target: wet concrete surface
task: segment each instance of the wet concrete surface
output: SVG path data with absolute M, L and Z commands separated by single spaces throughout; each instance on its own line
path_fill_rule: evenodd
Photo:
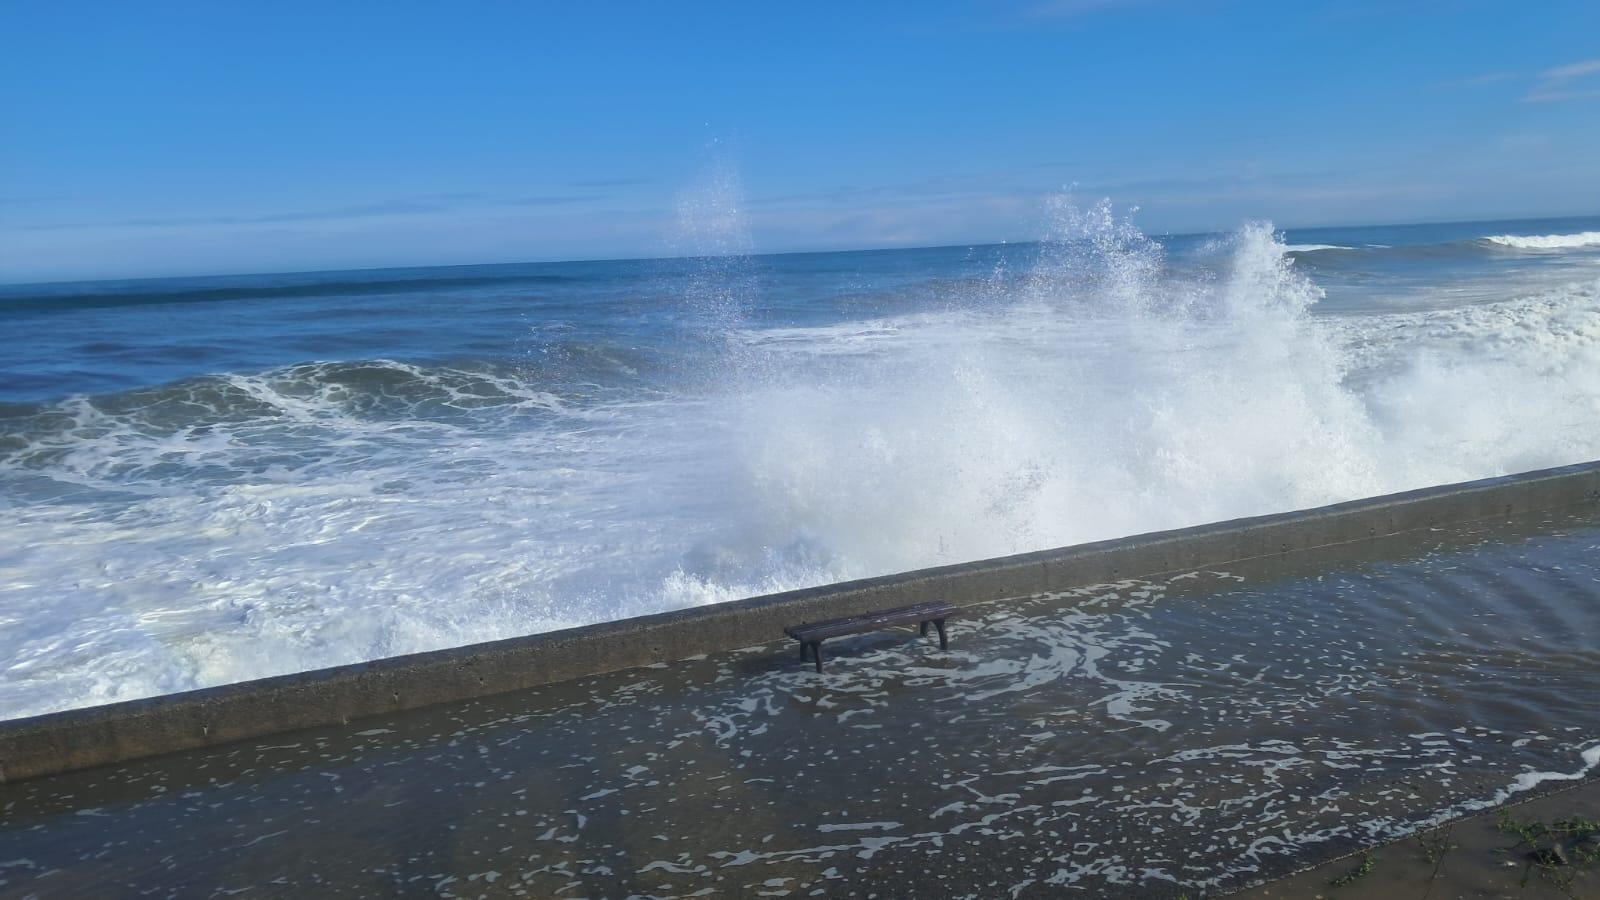
M 9 896 L 481 896 L 1053 896 L 1071 888 L 1093 895 L 1209 897 L 1581 777 L 1600 761 L 1600 523 L 1588 516 L 1546 516 L 1412 533 L 1206 571 L 984 604 L 953 625 L 950 652 L 908 629 L 830 642 L 828 671 L 816 675 L 785 642 L 324 729 L 0 786 L 0 895 Z

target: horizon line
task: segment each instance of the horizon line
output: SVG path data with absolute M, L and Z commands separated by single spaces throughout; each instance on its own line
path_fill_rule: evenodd
M 0 289 L 125 282 L 148 282 L 208 278 L 242 278 L 396 271 L 412 269 L 459 269 L 492 266 L 561 265 L 591 263 L 653 262 L 738 257 L 751 258 L 859 253 L 885 253 L 964 248 L 970 249 L 1047 243 L 1049 238 L 1006 239 L 923 245 L 781 250 L 734 254 L 666 255 L 658 256 L 605 256 L 559 259 L 533 259 L 435 264 L 361 266 L 346 268 L 292 269 L 248 272 L 221 272 L 81 279 L 56 279 L 41 281 L 0 281 Z M 1600 219 L 1600 212 L 1551 216 L 1522 216 L 1510 218 L 1476 218 L 1399 222 L 1352 223 L 1333 225 L 1312 225 L 1272 226 L 1279 233 L 1295 230 L 1337 230 L 1362 228 L 1419 227 L 1434 225 L 1461 225 L 1545 221 L 1554 222 L 1585 219 Z M 1228 233 L 1231 229 L 1214 228 L 1205 230 L 1144 232 L 1148 237 L 1159 238 L 1203 237 Z

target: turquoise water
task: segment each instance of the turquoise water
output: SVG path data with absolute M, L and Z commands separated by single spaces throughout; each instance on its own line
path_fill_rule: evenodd
M 1218 235 L 1148 236 L 1106 208 L 1059 206 L 1050 240 L 1032 244 L 771 256 L 457 267 L 0 287 L 0 529 L 0 717 L 11 717 L 597 621 L 780 589 L 1226 518 L 1600 457 L 1600 218 L 1276 232 L 1265 223 Z

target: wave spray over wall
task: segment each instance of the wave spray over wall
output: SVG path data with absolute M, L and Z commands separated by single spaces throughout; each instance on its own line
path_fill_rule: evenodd
M 1377 493 L 1600 457 L 1600 279 L 1553 284 L 1490 301 L 1381 312 L 1330 309 L 1313 273 L 1265 222 L 1175 253 L 1104 203 L 1055 202 L 1049 240 L 977 277 L 944 278 L 887 313 L 869 303 L 822 321 L 781 321 L 759 314 L 770 293 L 789 289 L 749 257 L 735 183 L 723 173 L 684 199 L 684 243 L 698 259 L 661 275 L 676 302 L 639 313 L 673 336 L 662 353 L 641 355 L 645 339 L 568 346 L 512 366 L 477 362 L 319 362 L 0 410 L 0 522 L 10 547 L 0 552 L 0 716 L 6 718 L 587 623 L 789 588 L 1344 500 Z M 850 280 L 851 256 L 835 254 L 834 282 Z
M 1312 315 L 1323 292 L 1291 262 L 1270 224 L 1252 224 L 1206 248 L 1216 264 L 1178 276 L 1166 265 L 1163 249 L 1103 203 L 1085 210 L 1060 201 L 1056 227 L 1032 271 L 1012 280 L 1001 277 L 945 310 L 893 320 L 751 335 L 769 369 L 760 388 L 731 398 L 749 529 L 764 547 L 794 546 L 791 557 L 818 560 L 817 576 L 847 577 L 976 558 L 1274 511 L 1590 458 L 1600 449 L 1600 430 L 1591 422 L 1600 397 L 1596 284 L 1495 305 L 1423 314 L 1353 317 Z

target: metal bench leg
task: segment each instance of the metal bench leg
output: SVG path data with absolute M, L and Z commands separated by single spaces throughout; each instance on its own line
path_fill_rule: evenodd
M 930 620 L 924 620 L 920 622 L 920 636 L 925 637 L 927 636 L 929 630 Z
M 815 666 L 816 672 L 821 673 L 823 670 L 823 657 L 821 649 L 822 643 L 819 641 L 812 643 L 812 651 L 815 662 Z
M 933 620 L 939 636 L 940 646 L 941 650 L 948 650 L 948 640 L 946 628 L 946 620 L 942 618 Z
M 799 649 L 801 662 L 805 662 L 807 658 L 808 643 L 801 641 Z

